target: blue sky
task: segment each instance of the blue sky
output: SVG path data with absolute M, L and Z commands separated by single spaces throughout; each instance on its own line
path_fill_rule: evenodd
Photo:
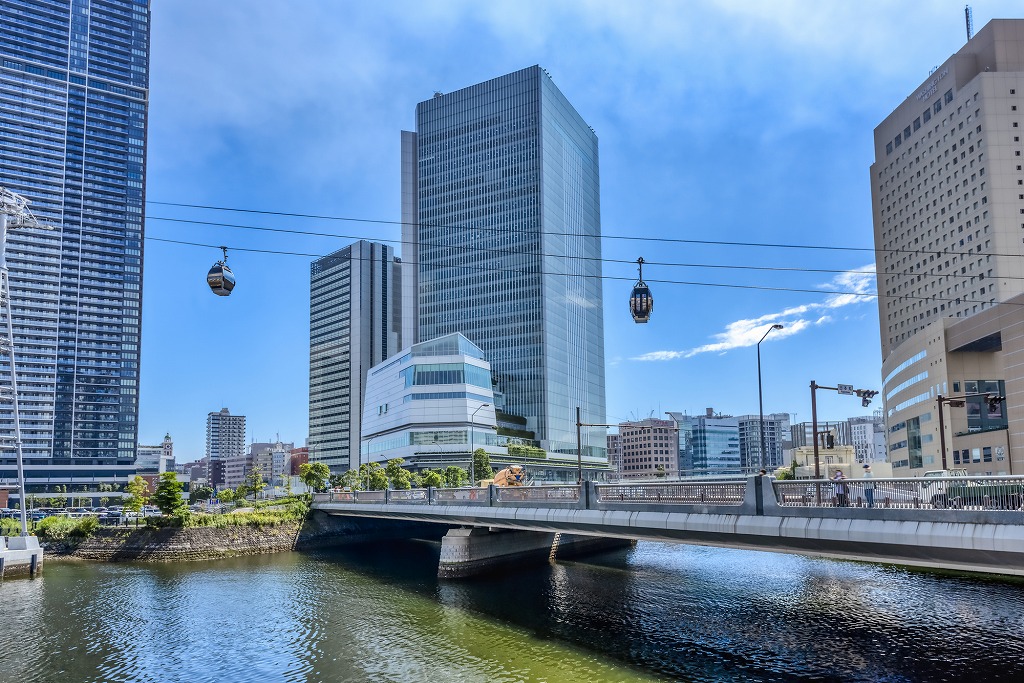
M 605 258 L 630 262 L 641 256 L 657 304 L 650 324 L 635 325 L 628 316 L 629 281 L 605 280 L 608 421 L 679 411 L 758 412 L 755 343 L 772 322 L 785 324 L 761 345 L 766 412 L 795 412 L 797 421 L 810 420 L 809 382 L 879 389 L 880 363 L 877 310 L 874 291 L 869 165 L 873 160 L 872 129 L 966 40 L 962 2 L 740 2 L 615 2 L 427 2 L 343 3 L 320 0 L 213 3 L 203 0 L 154 1 L 147 196 L 149 200 L 389 221 L 400 220 L 399 130 L 413 128 L 415 105 L 437 90 L 448 92 L 534 64 L 542 65 L 599 136 Z M 140 442 L 156 443 L 170 431 L 179 462 L 203 457 L 206 413 L 225 407 L 247 416 L 251 439 L 303 442 L 307 432 L 309 257 L 241 252 L 241 248 L 324 255 L 357 239 L 398 240 L 398 225 L 264 216 L 149 204 L 146 237 L 226 246 L 239 283 L 231 298 L 214 297 L 204 283 L 219 250 L 146 240 Z M 867 413 L 854 398 L 819 391 L 819 419 L 837 419 Z M 976 30 L 993 18 L 1014 18 L 1018 3 L 985 2 L 973 4 Z M 850 250 L 643 242 L 618 237 L 845 247 Z M 314 237 L 160 220 L 170 218 L 329 233 L 340 237 Z M 636 278 L 635 264 L 605 263 L 606 277 Z

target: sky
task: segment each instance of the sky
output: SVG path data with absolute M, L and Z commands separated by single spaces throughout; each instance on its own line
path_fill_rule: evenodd
M 765 413 L 787 412 L 798 422 L 811 420 L 809 382 L 879 390 L 881 364 L 873 257 L 869 168 L 874 159 L 873 129 L 966 40 L 963 2 L 688 1 L 438 2 L 339 3 L 328 0 L 224 2 L 153 1 L 139 443 L 156 444 L 170 432 L 179 463 L 204 456 L 206 414 L 223 408 L 246 416 L 250 440 L 305 441 L 308 427 L 309 263 L 360 238 L 398 243 L 400 229 L 400 130 L 413 130 L 417 102 L 535 64 L 542 66 L 599 137 L 608 422 L 662 415 L 666 411 L 743 415 L 758 413 L 757 342 L 773 323 L 783 324 L 760 344 Z M 639 256 L 656 303 L 650 323 L 634 325 L 627 306 Z M 216 297 L 206 287 L 205 274 L 219 256 L 222 244 L 239 283 L 230 297 Z M 869 414 L 856 398 L 818 391 L 819 421 Z M 1017 18 L 1019 3 L 994 1 L 973 4 L 975 30 L 994 18 Z M 183 207 L 176 204 L 315 215 L 317 219 Z M 294 233 L 253 230 L 270 226 Z

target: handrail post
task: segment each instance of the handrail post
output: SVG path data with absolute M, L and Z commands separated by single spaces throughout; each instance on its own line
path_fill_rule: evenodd
M 496 488 L 495 484 L 488 484 L 488 507 L 494 506 L 494 503 L 497 497 Z

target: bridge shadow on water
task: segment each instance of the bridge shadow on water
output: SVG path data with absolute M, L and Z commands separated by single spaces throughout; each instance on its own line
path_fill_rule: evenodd
M 1024 681 L 1024 590 L 1021 583 L 905 570 L 897 567 L 825 560 L 783 554 L 642 542 L 634 548 L 613 550 L 578 560 L 522 568 L 465 581 L 439 581 L 436 577 L 439 543 L 392 541 L 310 554 L 320 562 L 340 565 L 378 583 L 381 590 L 398 590 L 422 597 L 445 609 L 452 609 L 524 632 L 537 639 L 557 641 L 613 660 L 628 668 L 670 680 L 689 681 L 1013 681 Z

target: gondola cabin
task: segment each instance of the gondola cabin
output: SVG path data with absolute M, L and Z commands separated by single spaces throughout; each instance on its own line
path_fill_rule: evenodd
M 224 259 L 215 263 L 208 273 L 207 282 L 212 292 L 219 296 L 228 296 L 234 288 L 236 283 L 235 278 L 231 270 L 226 263 L 227 257 L 226 248 L 222 247 L 224 251 Z
M 634 322 L 639 324 L 648 322 L 653 311 L 653 297 L 649 288 L 642 278 L 642 269 L 643 259 L 639 258 L 637 262 L 640 270 L 640 276 L 633 289 L 630 298 L 630 309 Z

